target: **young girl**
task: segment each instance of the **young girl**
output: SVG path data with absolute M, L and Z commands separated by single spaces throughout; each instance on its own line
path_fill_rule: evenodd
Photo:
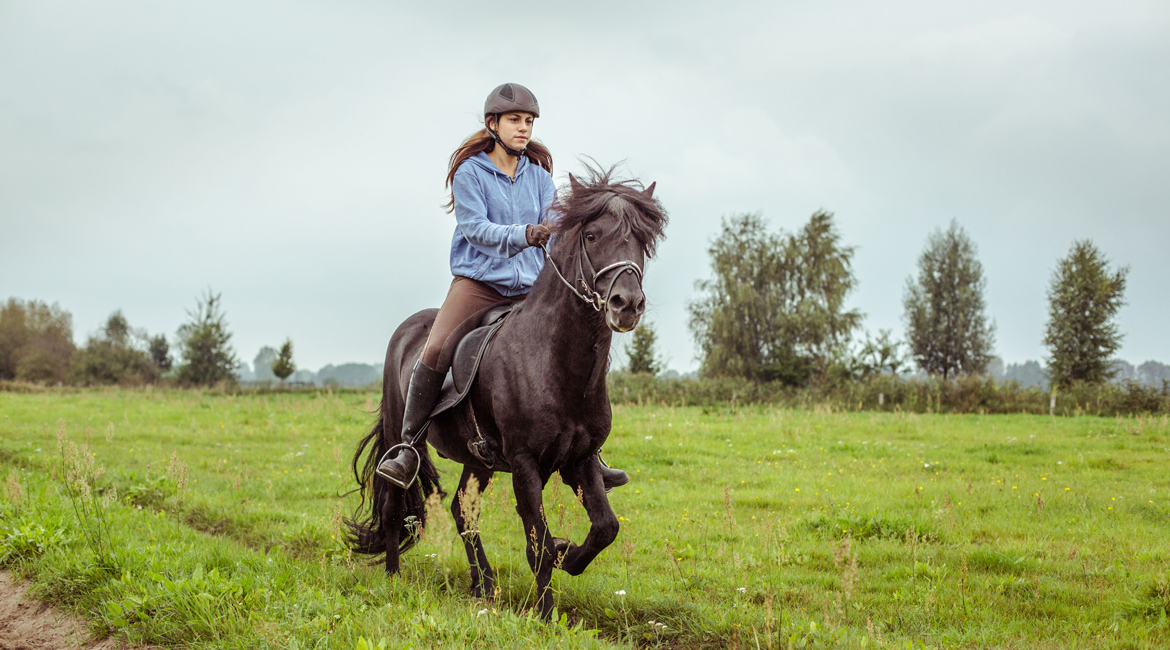
M 545 262 L 540 246 L 548 241 L 551 229 L 542 224 L 557 192 L 551 176 L 552 158 L 547 148 L 532 139 L 534 120 L 540 116 L 539 103 L 526 87 L 508 82 L 492 90 L 484 104 L 484 128 L 471 136 L 452 154 L 446 181 L 452 192 L 446 209 L 454 212 L 457 223 L 451 243 L 450 266 L 454 278 L 409 381 L 401 439 L 414 446 L 425 443 L 425 425 L 436 402 L 448 368 L 440 366 L 440 354 L 449 336 L 469 317 L 476 316 L 485 308 L 522 299 L 531 289 Z M 418 454 L 400 454 L 379 464 L 377 473 L 400 487 L 407 487 L 417 472 Z M 602 464 L 602 477 L 607 489 L 628 483 L 627 474 Z

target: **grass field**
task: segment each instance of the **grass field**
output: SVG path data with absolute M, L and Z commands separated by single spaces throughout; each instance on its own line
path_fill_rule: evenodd
M 355 441 L 371 426 L 376 394 L 316 393 L 226 396 L 194 392 L 111 390 L 22 394 L 0 392 L 0 475 L 6 483 L 0 507 L 0 564 L 33 580 L 39 597 L 85 614 L 96 627 L 136 644 L 191 648 L 335 648 L 548 647 L 785 648 L 789 647 L 1132 648 L 1170 647 L 1170 419 L 920 415 L 747 408 L 733 409 L 617 407 L 606 457 L 634 478 L 610 497 L 623 527 L 617 541 L 581 576 L 554 575 L 559 621 L 541 624 L 526 611 L 534 594 L 507 474 L 486 488 L 480 529 L 501 588 L 494 603 L 467 596 L 467 564 L 447 513 L 437 516 L 419 547 L 405 555 L 402 574 L 390 580 L 339 544 L 341 518 L 355 507 L 349 463 Z M 544 500 L 554 532 L 580 541 L 588 527 L 584 511 L 554 476 Z M 83 449 L 67 463 L 58 449 L 58 430 Z M 458 477 L 454 467 L 439 460 L 450 490 Z

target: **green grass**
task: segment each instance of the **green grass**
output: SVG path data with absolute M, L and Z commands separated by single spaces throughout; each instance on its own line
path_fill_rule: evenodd
M 845 413 L 827 409 L 617 407 L 606 459 L 629 472 L 634 480 L 610 496 L 623 528 L 618 539 L 580 578 L 557 572 L 553 584 L 563 623 L 543 624 L 528 614 L 534 590 L 507 474 L 487 487 L 480 529 L 500 585 L 495 603 L 467 596 L 467 566 L 445 512 L 393 580 L 347 553 L 337 540 L 339 519 L 356 505 L 348 463 L 356 440 L 369 430 L 377 395 L 357 393 L 214 395 L 195 392 L 110 390 L 0 395 L 0 478 L 8 482 L 0 509 L 0 563 L 33 579 L 38 596 L 86 614 L 100 632 L 122 635 L 132 643 L 195 648 L 357 648 L 386 638 L 388 647 L 665 647 L 670 648 L 895 647 L 1139 648 L 1170 646 L 1170 469 L 1170 419 Z M 95 499 L 117 493 L 117 501 L 97 512 L 109 522 L 112 554 L 96 557 L 64 489 L 56 439 L 58 423 L 105 468 Z M 544 502 L 554 533 L 581 541 L 589 521 L 572 494 L 553 477 Z M 185 494 L 168 469 L 174 454 L 190 468 Z M 456 467 L 440 460 L 448 491 L 455 488 Z

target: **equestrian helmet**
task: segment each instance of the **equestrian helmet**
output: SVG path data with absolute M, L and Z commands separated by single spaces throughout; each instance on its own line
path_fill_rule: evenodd
M 505 83 L 492 90 L 485 103 L 484 110 L 484 119 L 493 114 L 501 114 L 511 112 L 525 112 L 533 114 L 535 118 L 540 116 L 539 103 L 533 94 L 523 85 L 512 83 Z

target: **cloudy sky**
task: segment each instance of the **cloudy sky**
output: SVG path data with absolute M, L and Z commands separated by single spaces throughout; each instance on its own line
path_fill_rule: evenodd
M 997 326 L 996 351 L 1008 362 L 1042 358 L 1045 290 L 1055 263 L 1076 239 L 1091 238 L 1114 263 L 1130 266 L 1128 304 L 1119 315 L 1125 359 L 1169 361 L 1170 281 L 1170 5 L 1163 0 L 1099 2 L 593 2 L 589 3 L 203 2 L 0 0 L 0 295 L 57 302 L 72 313 L 79 343 L 121 307 L 132 325 L 173 335 L 202 290 L 221 291 L 239 356 L 250 361 L 260 347 L 292 337 L 300 367 L 381 359 L 393 328 L 411 312 L 440 303 L 450 280 L 447 255 L 454 219 L 441 210 L 447 157 L 475 129 L 487 91 L 506 80 L 526 84 L 542 102 L 535 133 L 554 153 L 558 183 L 587 155 L 607 164 L 623 161 L 628 174 L 656 183 L 673 222 L 646 279 L 651 314 L 670 366 L 685 371 L 697 366 L 685 314 L 696 281 L 708 275 L 706 248 L 725 215 L 761 211 L 775 228 L 796 229 L 818 208 L 833 211 L 845 242 L 856 246 L 857 287 L 850 302 L 866 314 L 865 328 L 903 330 L 901 297 L 928 234 L 955 218 L 976 242 L 987 279 L 987 307 Z

